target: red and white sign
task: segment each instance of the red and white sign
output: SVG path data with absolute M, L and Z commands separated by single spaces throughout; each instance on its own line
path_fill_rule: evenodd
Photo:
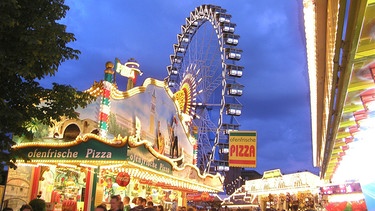
M 130 175 L 128 173 L 124 172 L 119 172 L 117 176 L 116 177 L 116 183 L 120 186 L 125 187 L 129 184 L 130 180 Z

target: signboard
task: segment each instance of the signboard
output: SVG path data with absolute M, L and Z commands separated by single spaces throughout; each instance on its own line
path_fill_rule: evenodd
M 255 168 L 256 166 L 256 149 L 257 135 L 256 131 L 231 131 L 229 134 L 229 166 L 234 167 L 242 167 L 247 168 L 245 167 Z
M 124 172 L 119 172 L 117 175 L 115 180 L 118 185 L 124 187 L 125 187 L 129 184 L 130 180 L 130 175 L 128 173 Z
M 186 193 L 186 200 L 191 201 L 200 201 L 198 202 L 205 201 L 214 201 L 215 197 L 206 192 L 199 192 L 195 193 Z
M 146 167 L 154 169 L 160 172 L 163 172 L 168 174 L 172 174 L 172 165 L 164 160 L 158 159 L 147 150 L 144 145 L 142 145 L 135 148 L 131 148 L 127 151 L 128 155 L 128 160 Z
M 119 147 L 117 146 L 112 146 L 95 139 L 91 139 L 81 142 L 72 146 L 66 147 L 62 144 L 60 148 L 59 145 L 46 145 L 44 146 L 38 145 L 27 147 L 19 148 L 18 150 L 32 160 L 89 160 L 98 160 L 102 161 L 104 160 L 108 161 L 117 160 L 126 160 L 127 145 Z

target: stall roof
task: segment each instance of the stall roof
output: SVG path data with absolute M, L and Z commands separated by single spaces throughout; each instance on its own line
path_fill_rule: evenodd
M 310 86 L 313 155 L 314 165 L 321 168 L 321 177 L 327 180 L 331 180 L 337 169 L 343 166 L 342 160 L 350 150 L 350 142 L 358 141 L 365 128 L 364 124 L 360 126 L 359 121 L 372 119 L 372 115 L 364 115 L 370 112 L 362 96 L 364 92 L 370 92 L 373 101 L 375 95 L 370 91 L 375 89 L 374 79 L 375 39 L 375 17 L 375 0 L 360 0 L 356 1 L 342 0 L 322 1 L 304 0 L 304 13 L 308 67 Z M 355 118 L 363 117 L 359 120 Z
M 106 169 L 112 169 L 117 172 L 126 171 L 130 176 L 138 179 L 142 183 L 152 184 L 170 189 L 176 189 L 188 191 L 196 191 L 216 193 L 223 191 L 222 183 L 223 179 L 221 175 L 201 174 L 196 166 L 189 164 L 180 165 L 176 159 L 172 159 L 160 154 L 146 141 L 140 141 L 131 137 L 124 137 L 118 136 L 112 140 L 108 140 L 94 134 L 86 134 L 83 136 L 79 136 L 75 141 L 60 143 L 47 143 L 35 142 L 23 143 L 13 146 L 14 149 L 27 156 L 28 161 L 20 157 L 17 161 L 17 165 L 46 166 L 50 165 L 63 166 L 75 168 L 84 167 Z M 147 158 L 147 164 L 145 160 L 138 161 L 130 158 L 128 149 L 141 149 L 142 156 Z M 170 173 L 167 165 L 169 163 L 172 171 Z M 87 155 L 88 151 L 96 153 Z M 99 157 L 94 157 L 97 153 Z M 149 158 L 154 156 L 154 160 Z M 162 171 L 160 166 L 163 166 Z M 110 152 L 111 156 L 107 153 Z

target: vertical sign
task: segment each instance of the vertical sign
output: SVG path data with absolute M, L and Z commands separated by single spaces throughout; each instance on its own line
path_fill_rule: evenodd
M 248 167 L 255 168 L 256 166 L 256 149 L 257 135 L 256 131 L 231 131 L 229 134 L 229 166 L 234 167 Z

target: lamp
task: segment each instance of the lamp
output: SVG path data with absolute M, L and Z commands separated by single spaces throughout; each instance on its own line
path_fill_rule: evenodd
M 225 32 L 229 33 L 233 33 L 235 29 L 236 24 L 228 22 L 224 22 L 226 23 L 222 23 L 222 30 Z M 237 38 L 237 43 L 234 44 L 237 44 L 238 43 L 238 39 Z
M 242 50 L 234 48 L 226 48 L 225 50 L 226 54 L 226 58 L 228 59 L 235 60 L 240 60 L 241 58 L 241 56 Z
M 228 89 L 228 94 L 230 95 L 237 96 L 241 96 L 243 93 L 243 87 L 245 86 L 238 84 L 229 84 L 227 85 Z
M 171 87 L 175 86 L 176 84 L 176 82 L 172 80 L 171 79 L 168 83 L 168 86 Z
M 176 67 L 171 67 L 169 70 L 171 75 L 177 75 L 178 73 L 178 71 Z
M 227 67 L 228 73 L 229 75 L 235 77 L 240 77 L 242 76 L 244 67 L 240 66 L 227 64 L 226 69 Z
M 219 151 L 219 153 L 224 154 L 228 154 L 229 153 L 229 149 L 227 148 L 221 148 Z

